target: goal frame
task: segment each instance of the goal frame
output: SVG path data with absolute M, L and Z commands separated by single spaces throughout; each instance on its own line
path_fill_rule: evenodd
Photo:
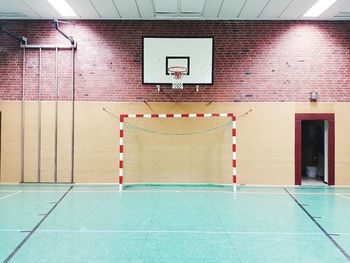
M 237 136 L 236 127 L 236 116 L 232 113 L 190 113 L 186 114 L 182 113 L 180 114 L 121 114 L 119 120 L 119 191 L 123 191 L 123 178 L 124 156 L 124 123 L 125 119 L 130 118 L 199 118 L 222 117 L 227 117 L 231 118 L 232 122 L 232 146 L 231 144 L 232 150 L 232 173 L 233 191 L 236 192 L 237 190 L 237 165 L 236 142 L 236 134 Z

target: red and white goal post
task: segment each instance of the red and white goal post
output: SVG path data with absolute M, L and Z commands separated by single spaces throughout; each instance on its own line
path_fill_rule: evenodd
M 237 163 L 236 156 L 237 158 L 236 151 L 236 116 L 232 113 L 203 113 L 195 114 L 190 114 L 120 114 L 120 121 L 119 140 L 120 144 L 119 149 L 119 191 L 123 191 L 123 178 L 124 156 L 124 122 L 126 118 L 199 118 L 222 117 L 227 117 L 231 118 L 232 122 L 232 173 L 233 191 L 236 192 L 237 190 L 237 171 L 236 167 Z

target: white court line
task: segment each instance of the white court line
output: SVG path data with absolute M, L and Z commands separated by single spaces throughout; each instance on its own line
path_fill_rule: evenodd
M 323 233 L 319 232 L 304 232 L 306 233 L 300 232 L 258 232 L 230 231 L 179 231 L 157 230 L 141 231 L 143 230 L 88 230 L 82 229 L 84 230 L 38 230 L 35 232 L 56 232 L 79 233 L 150 233 L 173 234 L 182 234 L 180 233 L 189 234 L 244 234 L 251 235 L 249 234 L 264 235 L 323 235 Z
M 192 190 L 123 190 L 122 193 L 150 193 L 171 192 L 175 192 L 180 193 L 180 192 L 201 193 L 216 193 L 227 194 L 231 194 L 234 192 L 230 191 L 219 191 L 221 190 L 216 191 L 212 191 Z M 73 190 L 69 193 L 116 193 L 121 192 L 117 189 L 115 190 Z M 35 193 L 56 193 L 65 192 L 67 191 L 59 190 L 55 191 L 49 190 L 23 190 L 20 192 Z M 0 192 L 12 192 L 14 191 L 0 190 Z M 279 193 L 282 194 L 286 194 L 284 193 Z
M 350 200 L 350 197 L 344 196 L 341 194 L 335 194 L 338 196 L 343 198 L 348 199 Z
M 286 193 L 284 192 L 245 192 L 238 190 L 238 192 L 234 192 L 225 190 L 220 191 L 220 190 L 215 191 L 193 190 L 124 190 L 120 193 L 168 193 L 166 192 L 173 193 L 210 193 L 227 194 L 240 195 L 242 194 L 247 195 L 251 194 L 262 195 L 266 194 L 267 195 L 286 195 Z M 292 195 L 328 195 L 333 196 L 337 193 L 323 193 L 305 192 L 297 193 L 291 192 Z M 93 191 L 85 190 L 87 191 L 81 190 L 72 190 L 71 193 L 94 193 L 107 192 L 105 193 L 112 192 L 110 193 L 121 192 L 119 191 L 113 191 L 115 190 L 109 191 Z M 350 193 L 338 193 L 341 194 L 350 194 Z
M 6 196 L 0 198 L 0 200 L 4 199 L 17 194 L 23 192 L 21 191 L 17 191 L 17 192 L 10 194 Z
M 259 195 L 286 195 L 286 192 L 246 192 L 239 190 L 235 193 L 231 191 L 223 190 L 212 191 L 196 190 L 124 190 L 120 193 L 168 193 L 166 192 L 173 193 L 216 193 L 220 194 L 249 195 L 249 194 L 254 195 L 254 194 Z M 349 192 L 342 193 L 326 193 L 304 192 L 291 192 L 292 195 L 320 195 L 322 196 L 331 195 L 329 196 L 340 195 L 338 196 L 350 194 Z M 117 193 L 121 191 L 115 190 L 73 190 L 69 193 Z M 18 192 L 35 193 L 57 193 L 66 192 L 66 190 L 22 190 Z M 0 192 L 13 192 L 13 190 L 0 190 Z M 342 196 L 343 198 L 350 199 L 350 198 Z
M 146 233 L 175 234 L 182 234 L 180 233 L 187 234 L 230 234 L 253 235 L 325 235 L 320 232 L 263 232 L 241 231 L 189 231 L 183 230 L 185 231 L 151 230 L 147 231 L 141 230 L 88 230 L 84 229 L 78 230 L 50 229 L 39 229 L 35 232 L 60 233 L 136 233 L 134 234 L 141 233 L 139 234 Z M 0 232 L 16 232 L 27 231 L 22 229 L 0 229 Z M 350 236 L 350 233 L 331 233 L 337 235 L 343 235 Z
M 50 190 L 22 190 L 18 192 L 35 193 L 59 193 L 64 192 L 64 193 L 67 191 L 65 190 L 66 191 L 63 190 L 54 191 Z M 0 192 L 13 192 L 13 189 L 12 191 L 8 190 L 0 190 Z
M 239 190 L 236 192 L 229 191 L 225 189 L 221 190 L 163 190 L 126 190 L 121 191 L 127 193 L 163 193 L 161 192 L 168 193 L 166 192 L 175 193 L 209 193 L 228 194 L 241 195 L 239 194 L 250 195 L 248 194 L 255 195 L 253 194 L 260 195 L 286 195 L 286 192 L 276 192 L 278 191 L 272 192 L 263 191 L 249 192 L 251 191 L 246 192 L 243 190 Z M 350 194 L 350 192 L 331 193 L 299 192 L 291 192 L 292 195 L 331 195 L 329 196 L 338 195 L 349 200 L 350 198 L 342 195 L 346 195 Z M 119 193 L 118 189 L 112 190 L 73 190 L 69 193 Z M 16 193 L 22 192 L 31 193 L 57 193 L 66 192 L 66 190 L 22 190 Z M 13 192 L 13 190 L 0 190 L 0 192 Z

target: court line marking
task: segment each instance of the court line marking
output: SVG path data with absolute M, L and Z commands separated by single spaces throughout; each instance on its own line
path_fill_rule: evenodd
M 247 192 L 241 191 L 234 193 L 230 191 L 213 191 L 191 190 L 148 190 L 134 191 L 124 190 L 123 193 L 164 193 L 168 192 L 173 193 L 207 193 L 230 194 L 236 195 L 245 194 L 252 194 L 281 195 L 285 195 L 285 192 Z M 299 192 L 289 192 L 295 195 L 346 195 L 350 194 L 350 192 L 331 193 Z M 105 191 L 101 190 L 74 190 L 70 193 L 122 193 L 117 190 L 109 190 Z M 22 190 L 18 192 L 29 193 L 63 193 L 67 190 L 59 190 L 55 191 L 49 190 Z M 13 192 L 13 190 L 0 190 L 0 192 Z
M 335 195 L 343 198 L 348 199 L 350 200 L 350 197 L 344 196 L 341 194 L 337 194 Z
M 326 231 L 321 225 L 321 224 L 317 222 L 313 216 L 308 212 L 302 204 L 300 204 L 298 200 L 285 188 L 284 189 L 285 191 L 306 214 L 313 222 L 322 232 L 334 245 L 346 258 L 350 263 L 350 256 L 335 240 L 331 235 L 331 234 Z
M 19 250 L 27 241 L 32 235 L 46 219 L 50 214 L 64 198 L 71 190 L 74 186 L 71 186 L 65 193 L 55 204 L 48 212 L 37 224 L 29 233 L 21 242 L 12 252 L 4 261 L 3 263 L 8 263 Z
M 144 239 L 143 243 L 142 248 L 139 259 L 139 262 L 141 262 L 144 252 L 146 245 L 148 241 L 150 232 L 147 232 Z M 157 198 L 155 204 L 153 208 L 152 214 L 151 215 L 150 224 L 152 223 L 159 203 L 159 195 L 158 193 Z
M 211 231 L 179 230 L 171 231 L 173 230 L 88 230 L 84 229 L 78 230 L 48 229 L 39 229 L 35 232 L 60 233 L 161 233 L 168 234 L 166 233 L 172 234 L 170 233 L 178 234 L 176 233 L 201 234 L 243 234 L 251 235 L 249 234 L 264 235 L 324 235 L 320 232 L 265 232 L 243 231 Z M 26 230 L 20 229 L 0 229 L 0 232 L 20 232 Z M 333 233 L 336 234 L 344 234 L 342 233 Z M 346 233 L 346 235 L 350 235 L 350 233 Z
M 17 191 L 17 192 L 10 194 L 6 196 L 0 198 L 0 200 L 7 198 L 22 192 L 23 191 Z M 13 191 L 12 190 L 12 192 L 13 192 Z
M 69 230 L 59 229 L 42 229 L 40 230 L 36 230 L 36 232 L 51 233 L 49 232 L 56 233 L 54 232 L 61 233 L 136 233 L 141 233 L 139 234 L 146 233 L 160 233 L 168 234 L 166 233 L 173 234 L 182 233 L 187 234 L 185 233 L 192 234 L 231 234 L 254 235 L 324 235 L 324 233 L 318 232 L 265 232 L 243 231 L 212 231 L 176 230 L 175 231 L 169 230 L 88 230 L 84 229 L 78 230 L 73 229 Z M 0 232 L 22 232 L 28 230 L 22 229 L 0 229 Z M 350 236 L 350 233 L 343 233 L 338 232 L 334 233 L 329 234 L 331 235 Z
M 218 221 L 221 225 L 221 226 L 225 231 L 225 226 L 221 219 L 221 218 L 218 214 L 216 210 L 212 200 L 210 199 L 208 195 L 206 195 L 206 199 L 207 198 L 210 205 L 210 207 L 214 213 Z M 236 248 L 236 247 L 233 242 L 228 233 L 225 233 L 225 235 L 229 242 L 237 258 L 238 258 L 239 262 L 242 262 L 241 258 Z

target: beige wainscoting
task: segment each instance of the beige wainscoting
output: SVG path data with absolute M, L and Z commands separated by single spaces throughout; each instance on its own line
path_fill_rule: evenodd
M 232 112 L 239 116 L 252 109 L 251 113 L 239 117 L 237 121 L 237 161 L 238 183 L 247 184 L 294 185 L 294 119 L 295 113 L 335 113 L 335 149 L 336 185 L 350 185 L 350 141 L 349 137 L 350 119 L 350 103 L 210 103 L 151 103 L 147 105 L 143 103 L 91 102 L 75 102 L 75 143 L 74 182 L 89 183 L 116 183 L 118 171 L 119 124 L 117 118 L 105 112 L 104 108 L 116 115 L 123 113 L 197 113 Z M 2 116 L 1 182 L 21 182 L 21 101 L 0 101 L 0 109 Z M 71 177 L 72 117 L 72 102 L 59 102 L 58 111 L 57 182 L 70 182 Z M 53 182 L 55 176 L 54 172 L 55 154 L 55 103 L 46 101 L 42 103 L 41 154 L 41 165 L 40 176 L 42 182 Z M 25 124 L 24 179 L 28 182 L 36 182 L 38 178 L 38 101 L 25 101 Z

